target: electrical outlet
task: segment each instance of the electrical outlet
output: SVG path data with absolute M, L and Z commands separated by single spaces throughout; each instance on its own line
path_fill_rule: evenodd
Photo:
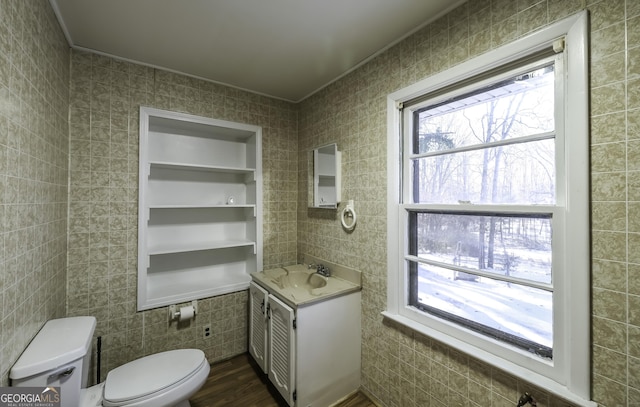
M 209 325 L 205 325 L 203 329 L 203 338 L 206 339 L 210 337 L 211 335 L 211 326 Z

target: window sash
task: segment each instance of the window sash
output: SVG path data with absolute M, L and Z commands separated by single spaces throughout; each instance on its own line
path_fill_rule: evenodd
M 422 214 L 473 216 L 509 218 L 521 219 L 531 217 L 550 220 L 551 232 L 555 228 L 552 213 L 560 211 L 555 207 L 540 209 L 535 213 L 511 210 L 508 216 L 503 212 L 472 211 L 474 205 L 462 205 L 470 208 L 445 211 L 441 210 L 433 211 L 424 208 L 429 205 L 420 205 L 422 210 L 406 210 L 407 223 L 406 228 L 407 233 L 404 258 L 406 266 L 408 293 L 406 305 L 420 311 L 448 321 L 492 339 L 503 341 L 505 345 L 514 346 L 548 360 L 553 356 L 553 345 L 547 346 L 549 340 L 553 343 L 554 324 L 543 314 L 537 317 L 532 317 L 532 321 L 549 327 L 540 332 L 539 343 L 524 336 L 528 328 L 518 321 L 511 328 L 518 327 L 515 332 L 522 332 L 520 336 L 509 333 L 506 329 L 501 329 L 479 322 L 486 314 L 482 312 L 474 314 L 478 321 L 456 315 L 471 305 L 467 304 L 460 308 L 454 305 L 450 312 L 446 308 L 452 305 L 445 300 L 450 289 L 454 286 L 458 296 L 465 291 L 478 289 L 477 295 L 483 295 L 482 291 L 488 288 L 481 283 L 475 288 L 460 286 L 454 279 L 454 283 L 442 282 L 437 277 L 432 286 L 438 292 L 439 288 L 445 290 L 436 301 L 445 301 L 448 305 L 444 308 L 435 307 L 430 301 L 422 302 L 418 296 L 420 288 L 425 289 L 424 283 L 431 286 L 432 280 L 420 283 L 418 269 L 421 264 L 441 268 L 440 273 L 449 270 L 453 274 L 464 273 L 497 282 L 514 284 L 524 289 L 529 288 L 539 293 L 532 298 L 537 298 L 544 304 L 549 304 L 553 311 L 555 301 L 552 275 L 548 283 L 527 278 L 520 278 L 480 268 L 471 268 L 451 263 L 445 263 L 419 256 L 419 244 L 424 242 L 419 240 L 417 215 Z M 510 298 L 514 306 L 519 303 L 517 298 L 505 297 L 506 301 Z M 544 292 L 549 293 L 550 297 L 544 300 L 539 296 Z M 555 257 L 552 250 L 550 270 L 554 270 L 553 260 Z M 530 209 L 527 207 L 519 209 Z

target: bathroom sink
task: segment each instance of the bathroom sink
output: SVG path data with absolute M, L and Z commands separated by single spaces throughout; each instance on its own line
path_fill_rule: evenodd
M 318 274 L 315 267 L 310 267 L 306 264 L 297 264 L 288 266 L 270 269 L 251 273 L 252 280 L 266 289 L 293 308 L 352 292 L 360 290 L 361 284 L 343 279 L 333 275 L 329 277 Z
M 324 287 L 327 285 L 327 278 L 316 273 L 312 270 L 288 270 L 285 266 L 284 269 L 286 273 L 274 278 L 273 282 L 277 284 L 281 289 L 290 288 L 301 288 L 311 290 Z

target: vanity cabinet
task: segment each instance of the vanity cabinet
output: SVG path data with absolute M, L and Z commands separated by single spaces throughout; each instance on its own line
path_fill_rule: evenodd
M 288 304 L 272 292 L 252 281 L 249 290 L 250 309 L 249 346 L 250 354 L 290 406 L 328 406 L 358 390 L 360 383 L 361 353 L 360 322 L 360 291 L 300 306 Z
M 250 308 L 251 312 L 250 333 L 250 352 L 257 363 L 290 406 L 294 405 L 296 397 L 294 392 L 295 364 L 295 313 L 293 309 L 285 304 L 274 296 L 269 294 L 267 290 L 252 282 L 250 286 Z
M 250 281 L 250 273 L 262 269 L 262 218 L 261 127 L 230 122 L 145 107 L 140 108 L 138 263 L 138 310 L 142 310 L 247 289 Z

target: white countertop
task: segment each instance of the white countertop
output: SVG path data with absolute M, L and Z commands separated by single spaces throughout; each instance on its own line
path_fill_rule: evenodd
M 254 281 L 275 295 L 290 306 L 295 308 L 349 293 L 362 290 L 358 278 L 358 283 L 338 276 L 320 277 L 326 280 L 326 285 L 318 288 L 314 288 L 307 286 L 282 285 L 282 278 L 286 276 L 290 273 L 305 273 L 309 275 L 316 273 L 314 268 L 308 268 L 306 265 L 300 264 L 282 267 L 251 273 L 251 276 Z

